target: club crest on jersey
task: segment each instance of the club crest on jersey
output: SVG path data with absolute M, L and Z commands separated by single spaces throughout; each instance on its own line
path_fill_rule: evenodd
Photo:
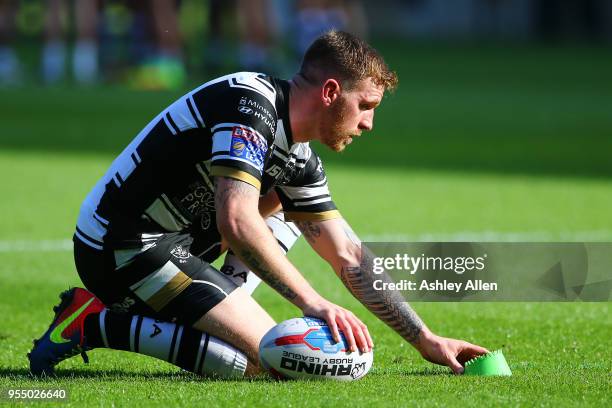
M 200 223 L 201 229 L 205 231 L 209 229 L 212 223 L 212 218 L 210 213 L 208 212 L 204 212 L 201 214 Z
M 240 127 L 234 127 L 232 131 L 232 136 L 230 148 L 230 156 L 243 159 L 250 163 L 259 169 L 261 169 L 263 165 L 265 153 L 267 149 L 266 142 L 253 131 Z
M 189 258 L 191 255 L 188 250 L 183 248 L 181 245 L 177 245 L 177 246 L 173 248 L 170 252 L 175 258 L 179 259 L 179 263 L 183 263 L 187 262 L 185 260 Z

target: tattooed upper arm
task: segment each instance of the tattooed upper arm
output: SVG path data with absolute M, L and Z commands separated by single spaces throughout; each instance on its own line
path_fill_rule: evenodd
M 321 234 L 321 228 L 315 222 L 309 221 L 296 221 L 295 223 L 309 243 L 313 244 L 320 238 Z
M 215 184 L 215 206 L 218 211 L 223 208 L 227 207 L 228 201 L 232 198 L 238 198 L 242 200 L 258 200 L 259 196 L 259 190 L 250 184 L 236 179 L 218 176 L 214 178 Z
M 321 228 L 319 222 L 307 221 L 295 221 L 295 223 L 298 227 L 307 240 L 311 243 L 315 243 L 321 236 Z M 353 231 L 345 220 L 339 219 L 341 223 L 343 232 L 345 237 L 349 239 L 352 243 L 358 246 L 362 243 Z

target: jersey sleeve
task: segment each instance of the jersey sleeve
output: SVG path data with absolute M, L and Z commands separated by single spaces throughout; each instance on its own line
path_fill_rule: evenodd
M 245 125 L 235 123 L 224 126 L 219 126 L 213 130 L 213 148 L 211 162 L 211 175 L 228 177 L 240 180 L 248 183 L 259 189 L 261 185 L 262 174 L 264 165 L 264 160 L 268 150 L 268 143 L 267 139 L 253 128 Z
M 204 119 L 212 134 L 211 175 L 228 177 L 244 181 L 260 189 L 264 163 L 269 147 L 273 142 L 276 130 L 277 114 L 275 106 L 276 96 L 275 89 L 265 76 L 252 73 L 239 73 L 229 78 L 227 85 L 219 89 L 216 95 L 208 95 L 208 99 L 200 102 L 208 105 L 203 111 L 209 113 Z
M 292 221 L 320 221 L 342 217 L 331 198 L 326 176 L 320 158 L 313 152 L 306 161 L 303 169 L 299 172 L 295 178 L 285 185 L 277 186 L 276 191 L 283 207 L 283 211 L 285 215 L 285 219 Z

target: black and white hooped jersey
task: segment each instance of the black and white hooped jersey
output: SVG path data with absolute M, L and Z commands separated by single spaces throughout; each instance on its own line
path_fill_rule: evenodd
M 274 188 L 279 197 L 287 220 L 322 220 L 340 217 L 329 193 L 326 177 L 320 160 L 307 143 L 293 143 L 289 118 L 289 82 L 256 73 L 240 72 L 210 81 L 181 97 L 163 111 L 146 126 L 115 160 L 103 178 L 98 182 L 82 204 L 75 234 L 78 239 L 95 249 L 148 248 L 163 234 L 175 232 L 188 232 L 194 239 L 191 252 L 207 260 L 217 257 L 221 239 L 217 229 L 214 196 L 213 176 L 224 176 L 244 181 L 258 188 L 263 195 Z

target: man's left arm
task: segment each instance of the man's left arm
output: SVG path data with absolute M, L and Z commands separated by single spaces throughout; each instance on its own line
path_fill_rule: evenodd
M 385 276 L 374 274 L 369 266 L 371 262 L 362 262 L 362 256 L 372 256 L 362 244 L 345 220 L 341 218 L 322 221 L 299 221 L 295 222 L 313 249 L 330 264 L 343 283 L 358 300 L 380 319 L 416 348 L 425 359 L 433 363 L 449 366 L 456 374 L 463 373 L 463 363 L 474 357 L 489 352 L 484 348 L 464 341 L 441 337 L 431 332 L 398 291 L 379 291 L 374 289 L 373 284 L 374 280 Z

